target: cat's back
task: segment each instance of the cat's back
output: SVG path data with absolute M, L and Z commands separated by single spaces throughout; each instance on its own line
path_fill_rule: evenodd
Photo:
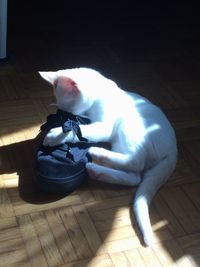
M 128 96 L 132 99 L 132 102 L 136 110 L 143 120 L 145 126 L 151 126 L 147 124 L 149 124 L 157 122 L 158 123 L 164 123 L 168 125 L 170 124 L 166 116 L 162 110 L 157 106 L 150 101 L 144 97 L 138 94 L 130 92 L 127 92 Z
M 145 137 L 145 138 L 148 144 L 153 143 L 155 148 L 157 144 L 162 144 L 162 148 L 159 148 L 161 151 L 163 147 L 163 149 L 173 151 L 171 150 L 176 150 L 176 139 L 175 132 L 170 122 L 167 117 L 161 109 L 145 98 L 144 97 L 134 93 L 128 93 L 128 94 L 132 99 L 133 102 L 135 106 L 135 108 L 139 116 L 144 127 Z

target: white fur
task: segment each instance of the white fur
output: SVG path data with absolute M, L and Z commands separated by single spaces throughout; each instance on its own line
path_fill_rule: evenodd
M 83 68 L 77 68 L 52 72 L 40 72 L 40 75 L 49 82 L 53 84 L 56 79 L 60 76 L 65 76 L 75 81 L 80 91 L 80 95 L 71 103 L 66 93 L 62 94 L 63 88 L 56 88 L 55 93 L 57 100 L 58 107 L 66 111 L 72 112 L 75 114 L 88 116 L 91 120 L 91 124 L 80 126 L 83 136 L 92 141 L 103 141 L 110 142 L 112 147 L 111 151 L 97 147 L 91 147 L 89 151 L 94 162 L 88 163 L 86 167 L 91 178 L 101 180 L 106 182 L 134 186 L 139 185 L 136 194 L 133 207 L 137 221 L 146 245 L 151 245 L 153 242 L 153 235 L 150 223 L 149 214 L 149 205 L 153 197 L 158 190 L 167 180 L 172 173 L 176 165 L 177 155 L 176 139 L 174 131 L 166 117 L 160 109 L 143 97 L 133 93 L 129 93 L 122 90 L 118 87 L 116 83 L 106 78 L 98 72 L 91 69 Z M 67 134 L 62 133 L 62 129 L 58 127 L 49 131 L 43 143 L 50 146 L 64 142 L 71 141 L 76 142 L 76 138 L 71 132 Z

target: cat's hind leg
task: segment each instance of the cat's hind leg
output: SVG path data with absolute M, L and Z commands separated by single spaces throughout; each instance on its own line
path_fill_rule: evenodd
M 87 171 L 91 179 L 99 180 L 100 181 L 109 183 L 113 184 L 117 184 L 129 186 L 134 186 L 138 185 L 141 181 L 140 173 L 128 172 L 123 171 L 110 168 L 105 166 L 99 165 L 95 163 L 87 163 L 86 166 Z
M 127 171 L 131 171 L 138 172 L 142 170 L 143 168 L 142 162 L 140 159 L 139 153 L 136 154 L 138 155 L 130 156 L 129 154 L 125 154 L 108 150 L 100 147 L 91 147 L 88 152 L 92 158 L 93 161 L 98 163 L 100 165 L 106 166 L 115 169 Z

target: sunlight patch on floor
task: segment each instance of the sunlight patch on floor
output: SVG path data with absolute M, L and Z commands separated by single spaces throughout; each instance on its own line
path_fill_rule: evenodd
M 161 229 L 162 228 L 166 227 L 168 225 L 168 221 L 166 220 L 161 220 L 161 221 L 154 223 L 152 226 L 153 231 L 156 231 Z
M 9 189 L 13 188 L 17 188 L 19 183 L 19 174 L 18 176 L 17 172 L 13 172 L 12 174 L 8 173 L 10 174 L 6 174 L 0 175 L 0 181 L 1 181 L 0 185 L 0 189 L 5 188 Z
M 186 255 L 182 257 L 177 260 L 176 263 L 177 266 L 188 266 L 188 267 L 190 266 L 195 267 L 199 267 L 199 265 L 194 259 L 191 255 Z
M 38 123 L 34 125 L 27 125 L 27 127 L 22 129 L 18 127 L 16 128 L 11 129 L 7 131 L 1 131 L 0 129 L 0 147 L 5 145 L 12 144 L 27 140 L 35 138 L 39 133 L 40 129 L 41 123 Z
M 2 179 L 3 179 L 5 187 L 10 189 L 11 188 L 17 188 L 19 183 L 19 177 L 17 173 L 18 172 L 15 172 L 11 174 L 4 174 Z

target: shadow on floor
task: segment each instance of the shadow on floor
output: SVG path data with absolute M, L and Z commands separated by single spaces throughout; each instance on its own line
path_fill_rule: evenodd
M 13 202 L 12 197 L 13 193 L 15 195 L 17 189 L 19 192 L 19 196 L 22 201 L 37 205 L 54 202 L 67 197 L 66 195 L 54 195 L 45 193 L 39 190 L 34 183 L 35 167 L 34 169 L 36 151 L 41 141 L 41 136 L 38 136 L 37 138 L 21 142 L 0 147 L 1 163 L 1 174 L 11 174 L 16 171 L 19 177 L 18 187 L 14 188 L 7 188 L 8 193 L 11 198 L 11 202 Z M 67 207 L 58 207 L 58 211 L 55 212 L 56 216 L 59 214 L 59 221 L 61 217 L 63 223 L 65 226 L 67 233 L 66 233 L 72 242 L 74 247 L 78 247 L 78 249 L 74 251 L 75 255 L 71 260 L 85 259 L 85 266 L 87 266 L 89 259 L 96 255 L 96 252 L 100 250 L 106 239 L 106 235 L 101 236 L 94 247 L 91 248 L 90 243 L 95 242 L 96 234 L 92 231 L 86 239 L 89 240 L 89 248 L 86 244 L 83 236 L 83 242 L 80 246 L 80 237 L 76 236 L 77 230 L 81 236 L 83 234 L 79 228 L 80 226 L 70 223 L 65 222 L 77 222 L 74 216 L 81 216 L 81 214 L 89 214 L 87 209 L 83 204 L 81 210 L 77 210 L 78 214 L 74 213 L 70 213 L 71 208 Z M 78 192 L 73 192 L 72 194 L 82 195 L 87 191 L 91 189 L 94 194 L 101 192 L 105 197 L 100 197 L 99 201 L 94 201 L 90 213 L 93 217 L 93 212 L 98 211 L 105 210 L 105 206 L 102 206 L 102 202 L 106 201 L 106 194 L 108 194 L 107 200 L 112 202 L 112 197 L 110 197 L 110 191 L 124 190 L 124 195 L 130 196 L 128 203 L 125 206 L 129 208 L 133 198 L 132 191 L 124 187 L 106 184 L 98 182 L 87 182 L 78 188 Z M 186 256 L 182 250 L 177 253 L 174 253 L 173 249 L 180 249 L 177 241 L 170 237 L 160 243 L 175 262 Z M 124 203 L 120 204 L 118 203 L 115 208 L 115 212 L 110 215 L 107 221 L 103 215 L 98 223 L 102 225 L 106 224 L 105 228 L 108 236 L 113 226 L 115 219 L 118 210 L 124 207 Z M 132 226 L 138 238 L 142 244 L 141 236 L 135 223 L 134 216 L 132 212 L 132 208 L 130 208 L 130 215 L 132 223 Z M 66 239 L 64 239 L 63 234 L 55 236 L 57 244 L 61 247 L 65 245 Z M 42 219 L 41 218 L 36 211 L 36 215 L 30 215 L 35 225 Z M 151 218 L 154 224 L 159 223 L 160 218 L 158 218 L 151 214 Z M 163 238 L 162 233 L 156 230 L 156 235 L 161 241 Z M 51 215 L 51 210 L 47 211 L 43 211 L 47 219 L 50 213 Z M 200 259 L 195 255 L 191 255 L 198 264 Z M 161 219 L 167 221 L 171 219 L 166 217 Z M 44 236 L 48 236 L 48 231 L 43 233 Z M 139 247 L 139 241 L 137 241 Z M 25 223 L 21 221 L 18 222 Z

